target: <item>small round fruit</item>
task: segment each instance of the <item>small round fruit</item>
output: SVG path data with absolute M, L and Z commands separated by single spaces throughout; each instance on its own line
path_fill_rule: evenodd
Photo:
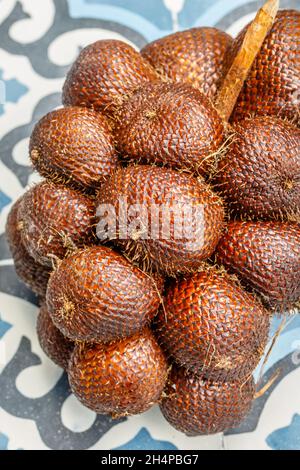
M 121 41 L 111 40 L 101 40 L 89 45 L 82 50 L 68 73 L 63 89 L 63 105 L 91 107 L 99 111 L 100 110 L 109 115 L 113 113 L 116 107 L 122 103 L 128 96 L 132 92 L 149 81 L 158 79 L 156 72 L 146 60 L 131 46 Z
M 167 77 L 173 81 L 180 82 L 187 82 L 205 94 L 208 98 L 213 98 L 218 88 L 220 80 L 223 76 L 224 72 L 224 59 L 233 41 L 231 37 L 226 33 L 213 27 L 198 27 L 174 33 L 154 41 L 144 47 L 141 51 L 142 56 L 150 62 L 150 63 L 162 77 Z
M 68 370 L 70 386 L 74 394 L 83 404 L 97 413 L 108 414 L 118 417 L 141 413 L 145 411 L 160 400 L 166 380 L 168 367 L 165 357 L 150 331 L 147 329 L 126 339 L 108 344 L 76 345 L 70 361 Z
M 71 354 L 74 348 L 74 343 L 68 339 L 64 337 L 60 331 L 55 327 L 50 317 L 45 304 L 43 304 L 40 309 L 39 314 L 37 320 L 37 334 L 40 346 L 44 352 L 55 364 L 64 369 L 67 370 Z
M 213 434 L 224 431 L 230 428 L 235 427 L 245 418 L 250 411 L 255 391 L 255 385 L 252 377 L 243 383 L 239 382 L 233 382 L 225 383 L 206 380 L 201 377 L 190 374 L 183 368 L 178 368 L 174 366 L 167 381 L 164 396 L 160 406 L 162 412 L 167 421 L 176 429 L 190 436 Z
M 44 181 L 27 191 L 23 197 L 19 212 L 19 225 L 21 229 L 22 242 L 29 253 L 36 261 L 46 266 L 51 266 L 53 258 L 63 258 L 69 251 L 89 244 L 94 241 L 95 211 L 95 204 L 92 199 L 70 188 Z
M 29 254 L 25 248 L 21 236 L 21 227 L 19 223 L 18 213 L 20 205 L 22 201 L 22 196 L 13 205 L 10 211 L 7 219 L 5 231 L 9 246 L 13 257 L 15 270 L 19 278 L 36 294 L 41 296 L 45 295 L 50 273 L 50 269 L 36 262 Z
M 153 279 L 133 265 L 121 255 L 104 246 L 95 246 L 76 252 L 62 261 L 52 275 L 50 279 L 47 291 L 47 305 L 54 324 L 61 330 L 64 335 L 74 340 L 107 342 L 131 335 L 140 330 L 151 322 L 157 311 L 160 304 L 160 294 Z
M 100 221 L 97 227 L 97 234 L 100 239 L 110 238 L 116 240 L 131 259 L 138 260 L 148 269 L 154 268 L 161 272 L 171 275 L 197 270 L 204 260 L 212 254 L 221 235 L 224 219 L 224 210 L 222 201 L 201 179 L 169 169 L 152 166 L 137 165 L 117 170 L 115 174 L 102 186 L 98 194 L 98 213 Z
M 299 100 L 299 87 L 300 65 L 299 55 L 300 41 L 300 12 L 295 10 L 284 10 L 278 12 L 275 21 L 264 42 L 252 66 L 236 104 L 232 117 L 235 122 L 245 118 L 260 115 L 266 115 L 286 118 L 300 125 Z M 246 26 L 235 39 L 227 58 L 228 67 L 231 63 L 240 47 L 249 26 Z
M 282 310 L 292 308 L 300 301 L 300 229 L 298 224 L 272 221 L 266 222 L 256 222 L 234 221 L 229 223 L 226 231 L 217 248 L 217 260 L 221 263 L 230 271 L 236 274 L 246 285 L 257 292 L 269 306 Z
M 269 327 L 269 314 L 252 295 L 248 294 L 241 289 L 238 284 L 227 275 L 214 268 L 208 267 L 188 278 L 176 281 L 167 291 L 163 307 L 156 320 L 156 329 L 159 341 L 164 350 L 174 358 L 176 362 L 192 372 L 210 379 L 220 381 L 245 380 L 257 365 L 267 343 Z
M 90 109 L 77 107 L 68 107 L 50 112 L 37 123 L 30 138 L 30 155 L 33 165 L 41 175 L 53 181 L 81 188 L 88 191 L 94 191 L 104 179 L 114 171 L 118 164 L 118 160 L 108 122 L 104 116 Z
M 115 136 L 118 148 L 123 157 L 138 162 L 162 164 L 170 167 L 188 169 L 195 173 L 204 174 L 209 172 L 215 167 L 216 157 L 225 137 L 225 133 L 222 120 L 208 99 L 198 90 L 186 84 L 174 83 L 151 83 L 136 91 L 121 107 L 116 114 Z
M 258 117 L 251 119 L 247 119 L 236 124 L 234 128 L 235 136 L 226 155 L 221 161 L 217 171 L 216 182 L 221 194 L 229 204 L 233 213 L 254 219 L 261 218 L 290 219 L 294 217 L 300 219 L 300 129 L 285 121 L 271 117 Z

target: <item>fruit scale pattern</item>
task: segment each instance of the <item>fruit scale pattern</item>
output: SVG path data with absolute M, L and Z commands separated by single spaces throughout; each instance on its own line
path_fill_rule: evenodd
M 256 391 L 251 373 L 260 360 L 266 345 L 272 309 L 283 315 L 282 309 L 296 310 L 299 297 L 299 231 L 296 224 L 299 192 L 297 188 L 299 165 L 296 155 L 292 170 L 283 160 L 279 177 L 283 176 L 280 201 L 260 201 L 255 213 L 246 213 L 247 195 L 241 200 L 242 220 L 228 223 L 227 216 L 239 219 L 239 210 L 233 194 L 223 189 L 228 177 L 223 163 L 233 147 L 220 154 L 221 171 L 218 166 L 217 151 L 225 141 L 227 132 L 210 101 L 198 99 L 200 120 L 202 114 L 207 126 L 200 138 L 204 143 L 213 130 L 215 148 L 199 146 L 199 159 L 195 167 L 192 103 L 188 101 L 203 91 L 212 99 L 222 79 L 220 73 L 235 46 L 232 38 L 214 30 L 200 30 L 199 36 L 205 44 L 221 41 L 214 58 L 209 55 L 211 73 L 209 78 L 201 68 L 206 60 L 196 39 L 186 44 L 199 59 L 198 92 L 192 89 L 194 73 L 188 74 L 188 55 L 184 49 L 183 66 L 170 71 L 163 40 L 143 48 L 141 57 L 129 46 L 109 41 L 99 42 L 82 52 L 66 79 L 63 91 L 64 110 L 51 111 L 58 103 L 58 97 L 52 96 L 46 110 L 37 112 L 29 147 L 32 164 L 46 180 L 34 185 L 10 210 L 4 192 L 2 197 L 8 240 L 18 276 L 41 297 L 37 301 L 22 284 L 3 285 L 4 305 L 9 305 L 11 295 L 42 305 L 36 326 L 41 349 L 59 366 L 67 369 L 72 391 L 91 412 L 75 402 L 89 423 L 81 433 L 81 439 L 64 426 L 67 448 L 85 448 L 95 446 L 121 447 L 123 443 L 115 444 L 104 442 L 111 428 L 117 426 L 120 430 L 129 423 L 138 430 L 147 414 L 128 418 L 132 414 L 145 411 L 155 403 L 159 403 L 164 417 L 179 431 L 170 431 L 178 448 L 204 445 L 219 447 L 221 440 L 213 433 L 226 431 L 229 445 L 239 447 L 238 438 L 254 431 L 265 408 L 266 400 L 276 392 L 284 377 L 277 378 L 265 394 L 256 399 L 251 414 L 239 430 L 227 430 L 239 424 L 249 411 Z M 95 205 L 100 202 L 114 202 L 116 195 L 127 191 L 134 203 L 143 198 L 143 184 L 150 185 L 145 200 L 146 205 L 157 198 L 154 184 L 160 178 L 161 200 L 184 204 L 195 200 L 205 205 L 206 239 L 205 247 L 195 246 L 192 256 L 185 241 L 161 240 L 157 243 L 134 239 L 125 244 L 116 238 L 110 246 L 101 246 L 95 235 Z M 31 350 L 24 338 L 20 338 L 19 347 L 0 375 L 2 387 L 15 386 L 13 374 L 37 363 L 34 346 Z M 91 88 L 82 86 L 85 71 L 79 64 L 87 59 L 92 70 L 94 61 L 106 56 L 93 54 L 97 47 L 108 49 L 113 45 L 110 61 L 116 59 L 111 68 L 105 63 L 106 76 L 100 88 L 95 87 L 93 73 L 89 78 Z M 271 262 L 256 250 L 260 272 L 253 272 L 247 263 L 249 259 L 247 230 L 259 240 L 266 231 L 265 241 L 276 254 Z M 274 117 L 287 126 L 284 148 L 295 153 L 295 145 L 299 145 L 297 114 L 289 103 L 287 115 Z M 165 151 L 163 140 L 155 145 L 143 137 L 143 129 L 150 128 L 159 134 L 160 124 L 171 111 L 169 148 L 175 149 L 175 155 Z M 54 436 L 45 436 L 43 421 L 38 412 L 42 398 L 35 398 L 37 414 L 32 416 L 39 431 L 39 442 L 16 445 L 58 448 Z M 286 370 L 297 374 L 297 347 L 290 342 L 289 350 L 279 356 Z M 1 402 L 2 409 L 24 421 L 21 401 L 22 393 L 15 389 L 13 403 Z M 30 171 L 4 156 L 3 165 L 13 169 L 23 185 L 32 180 Z M 5 313 L 0 332 L 9 344 L 9 332 L 14 333 L 9 312 Z M 265 445 L 280 449 L 280 430 L 266 436 Z M 123 80 L 115 85 L 108 76 L 125 63 Z M 150 438 L 149 449 L 167 445 L 166 438 L 158 433 L 158 439 Z M 172 338 L 179 313 L 182 317 L 178 333 L 184 347 L 178 348 L 178 337 Z M 296 318 L 289 321 L 283 336 L 287 337 L 298 327 Z M 187 101 L 177 114 L 172 105 L 177 103 L 183 92 Z M 266 271 L 274 286 L 270 292 L 262 286 Z M 259 384 L 267 382 L 277 370 L 274 363 Z M 79 138 L 74 132 L 79 122 L 88 128 Z M 298 421 L 291 416 L 281 429 L 292 428 Z M 57 376 L 57 390 L 64 386 L 66 376 Z M 286 273 L 276 291 L 278 269 Z M 299 27 L 299 14 L 289 12 L 295 25 Z M 155 106 L 151 100 L 156 95 L 162 98 L 162 105 Z M 133 449 L 143 434 L 140 430 L 131 444 Z M 77 275 L 81 278 L 85 269 L 84 284 L 73 282 Z M 170 108 L 162 106 L 167 92 L 170 99 Z M 131 368 L 140 379 L 137 384 L 129 374 Z M 23 136 L 31 133 L 32 125 L 23 127 Z M 265 148 L 257 148 L 257 156 L 262 159 Z M 98 282 L 107 288 L 97 294 Z M 24 396 L 23 411 L 31 400 Z M 137 44 L 140 48 L 157 35 Z M 245 108 L 246 124 L 252 116 Z M 135 121 L 129 115 L 137 107 Z M 218 296 L 227 301 L 221 308 Z M 174 120 L 181 132 L 178 140 Z M 69 409 L 66 420 L 74 419 Z M 259 218 L 274 221 L 256 223 Z M 172 192 L 174 177 L 178 188 Z M 96 341 L 90 345 L 77 340 Z M 266 184 L 261 176 L 256 184 Z M 176 315 L 176 305 L 184 305 Z M 260 139 L 258 134 L 244 137 Z M 20 365 L 12 371 L 14 360 Z M 96 418 L 93 412 L 106 413 Z M 50 274 L 45 301 L 45 287 Z M 116 384 L 120 386 L 112 399 Z M 182 150 L 176 158 L 176 148 Z M 164 288 L 162 279 L 168 277 Z M 176 36 L 167 40 L 172 44 Z M 59 418 L 56 426 L 63 426 Z

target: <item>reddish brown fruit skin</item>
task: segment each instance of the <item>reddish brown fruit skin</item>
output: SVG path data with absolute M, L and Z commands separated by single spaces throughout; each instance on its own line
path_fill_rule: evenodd
M 160 399 L 167 377 L 167 361 L 149 329 L 140 333 L 123 340 L 105 345 L 101 344 L 76 346 L 69 365 L 69 380 L 72 391 L 83 404 L 97 413 L 111 414 L 115 417 L 130 415 L 144 412 Z
M 289 123 L 285 121 L 271 117 L 257 117 L 252 119 L 247 119 L 236 124 L 234 128 L 235 132 L 234 138 L 225 157 L 221 161 L 217 171 L 216 182 L 221 194 L 229 204 L 233 214 L 241 215 L 250 218 L 277 219 L 300 218 L 300 130 Z
M 295 10 L 286 10 L 278 12 L 275 22 L 267 36 L 259 53 L 252 67 L 239 97 L 231 120 L 237 121 L 257 115 L 266 115 L 286 118 L 300 125 L 299 102 L 299 86 L 300 64 L 299 58 L 300 38 L 300 12 Z M 233 43 L 232 49 L 228 54 L 228 65 L 230 65 L 243 40 L 247 27 L 241 32 Z
M 218 88 L 219 84 L 224 72 L 224 59 L 233 41 L 231 37 L 226 33 L 215 28 L 207 27 L 201 27 L 175 33 L 156 40 L 145 46 L 141 51 L 142 56 L 149 61 L 159 74 L 172 80 L 178 82 L 186 82 L 198 89 L 208 97 L 213 98 Z
M 19 224 L 18 215 L 19 208 L 23 198 L 19 198 L 14 204 L 11 209 L 8 216 L 5 229 L 6 235 L 12 256 L 13 257 L 15 270 L 18 276 L 32 291 L 38 295 L 43 296 L 45 295 L 50 273 L 50 269 L 47 268 L 36 262 L 29 254 L 25 248 L 21 238 L 21 232 Z
M 186 84 L 164 83 L 150 83 L 135 92 L 118 111 L 116 115 L 117 122 L 115 128 L 115 136 L 118 148 L 122 156 L 134 161 L 162 164 L 170 167 L 188 169 L 196 173 L 204 174 L 209 172 L 215 165 L 217 153 L 224 140 L 225 134 L 223 123 L 217 112 L 203 94 L 198 90 Z
M 164 397 L 160 406 L 162 412 L 167 421 L 178 430 L 190 436 L 213 434 L 224 431 L 230 428 L 235 427 L 244 419 L 249 412 L 254 398 L 255 388 L 254 382 L 252 376 L 245 383 L 234 382 L 224 383 L 206 380 L 200 377 L 190 374 L 182 368 L 178 368 L 173 366 L 165 390 Z
M 68 339 L 64 337 L 60 331 L 55 327 L 50 317 L 45 304 L 44 303 L 40 309 L 39 314 L 37 320 L 37 334 L 40 346 L 44 352 L 55 364 L 64 369 L 67 370 L 71 354 L 74 348 L 74 343 Z
M 50 112 L 39 121 L 35 127 L 31 136 L 29 149 L 31 160 L 34 166 L 41 175 L 55 182 L 59 182 L 90 191 L 95 190 L 103 180 L 115 170 L 118 164 L 118 160 L 108 122 L 104 116 L 90 109 L 77 107 L 68 107 Z
M 160 302 L 160 295 L 153 279 L 132 265 L 122 256 L 109 248 L 100 246 L 80 250 L 62 261 L 50 279 L 47 291 L 47 305 L 53 322 L 62 332 L 66 336 L 75 340 L 108 342 L 132 335 L 150 323 L 157 312 Z
M 71 250 L 90 244 L 94 241 L 95 209 L 94 201 L 90 198 L 70 188 L 44 181 L 36 185 L 24 194 L 19 211 L 19 218 L 22 229 L 21 234 L 23 244 L 33 258 L 40 263 L 46 266 L 51 266 L 53 262 L 53 257 L 61 259 Z
M 117 232 L 111 236 L 117 243 L 121 245 L 129 257 L 144 263 L 146 269 L 151 268 L 170 275 L 198 270 L 204 260 L 212 254 L 221 235 L 224 221 L 224 209 L 221 199 L 209 189 L 209 187 L 200 180 L 186 174 L 180 174 L 173 170 L 151 166 L 137 165 L 118 170 L 101 188 L 98 194 L 98 204 L 111 204 L 117 216 Z M 186 227 L 193 229 L 191 238 L 184 237 L 184 233 L 180 235 L 176 234 L 174 218 L 170 218 L 170 237 L 165 236 L 161 226 L 151 219 L 151 210 L 154 205 L 165 219 L 162 209 L 176 207 L 194 210 L 192 209 L 203 208 L 198 217 L 195 210 L 191 217 L 187 212 L 184 221 Z M 122 234 L 122 223 L 120 215 L 120 198 L 126 201 L 129 210 L 135 204 L 141 204 L 145 212 L 145 216 L 141 215 L 142 224 L 147 227 L 146 232 L 139 236 L 138 232 L 129 232 Z M 111 235 L 100 228 L 98 224 L 97 234 L 100 239 Z M 132 216 L 128 215 L 125 225 L 129 227 L 136 218 L 136 215 Z M 111 221 L 109 215 L 105 220 L 113 227 L 114 215 Z M 157 228 L 156 233 L 156 239 L 153 235 L 152 226 Z
M 300 300 L 300 232 L 299 225 L 290 223 L 282 223 L 273 221 L 265 222 L 245 222 L 235 221 L 229 223 L 226 232 L 218 245 L 216 254 L 218 262 L 222 263 L 228 270 L 238 275 L 243 282 L 262 296 L 266 303 L 272 307 L 280 309 L 291 308 Z
M 115 107 L 119 105 L 136 89 L 149 81 L 158 79 L 156 72 L 147 61 L 145 61 L 139 53 L 129 45 L 121 41 L 115 40 L 100 40 L 90 45 L 83 49 L 69 71 L 63 89 L 63 105 L 92 107 L 96 110 L 100 110 L 109 115 L 113 114 Z
M 268 338 L 269 324 L 269 314 L 254 297 L 246 293 L 228 276 L 214 269 L 207 267 L 207 269 L 185 279 L 174 282 L 167 292 L 164 303 L 164 309 L 161 309 L 156 321 L 156 329 L 160 344 L 177 362 L 192 372 L 216 381 L 245 380 L 257 365 L 264 350 Z

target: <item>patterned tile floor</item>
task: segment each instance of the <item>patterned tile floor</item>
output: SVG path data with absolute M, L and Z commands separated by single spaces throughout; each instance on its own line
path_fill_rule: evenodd
M 34 296 L 17 280 L 3 232 L 6 218 L 12 202 L 23 192 L 27 186 L 39 178 L 30 169 L 27 149 L 28 139 L 33 125 L 43 114 L 60 105 L 60 91 L 65 73 L 81 48 L 99 38 L 120 38 L 140 48 L 147 42 L 176 30 L 201 25 L 215 25 L 234 34 L 252 18 L 261 1 L 236 0 L 154 0 L 147 2 L 136 0 L 0 0 L 0 258 L 0 449 L 177 449 L 300 449 L 300 401 L 299 397 L 300 363 L 300 318 L 296 315 L 284 329 L 265 367 L 263 384 L 279 369 L 279 376 L 271 388 L 255 402 L 251 414 L 241 427 L 222 435 L 188 438 L 171 428 L 161 416 L 157 408 L 141 415 L 120 421 L 113 421 L 83 408 L 70 393 L 65 375 L 45 357 L 38 344 L 35 334 L 36 309 Z M 281 8 L 300 8 L 300 0 L 281 0 Z M 279 325 L 275 319 L 274 328 Z

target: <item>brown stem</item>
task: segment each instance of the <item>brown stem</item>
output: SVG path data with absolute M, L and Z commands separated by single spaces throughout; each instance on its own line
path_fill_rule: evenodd
M 252 65 L 257 55 L 260 50 L 265 38 L 273 25 L 279 6 L 279 0 L 267 0 L 263 7 L 257 13 L 255 18 L 248 28 L 241 46 L 225 78 L 217 97 L 215 105 L 220 115 L 228 122 L 238 97 Z

